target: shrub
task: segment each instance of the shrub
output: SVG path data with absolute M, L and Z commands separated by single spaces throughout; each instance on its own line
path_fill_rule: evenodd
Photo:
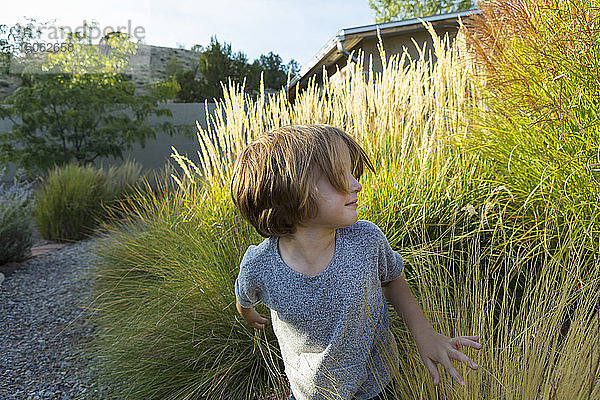
M 82 167 L 75 164 L 70 164 L 60 167 L 56 167 L 51 170 L 36 194 L 36 202 L 35 217 L 40 234 L 46 239 L 60 242 L 81 240 L 91 234 L 102 216 L 102 203 L 108 199 L 107 182 L 107 176 L 103 171 L 91 166 Z
M 30 185 L 15 179 L 12 185 L 0 185 L 0 265 L 12 261 L 21 261 L 27 256 L 32 244 L 33 217 L 32 216 L 32 190 Z
M 48 240 L 61 241 L 71 241 L 83 239 L 93 233 L 96 228 L 105 220 L 113 218 L 120 218 L 129 211 L 119 206 L 123 199 L 137 191 L 143 177 L 141 165 L 134 161 L 128 160 L 119 166 L 111 166 L 106 170 L 90 166 L 83 167 L 73 164 L 55 168 L 49 173 L 37 195 L 35 216 L 41 235 Z
M 130 209 L 138 211 L 109 226 L 97 250 L 102 255 L 97 286 L 101 311 L 96 314 L 99 328 L 96 349 L 102 354 L 107 379 L 117 382 L 124 382 L 122 395 L 144 399 L 213 398 L 245 399 L 275 390 L 282 392 L 284 387 L 274 334 L 258 335 L 246 326 L 232 306 L 231 285 L 237 274 L 237 264 L 246 246 L 258 236 L 250 227 L 239 219 L 224 187 L 212 186 L 206 190 L 190 185 L 170 194 L 168 199 L 151 195 L 128 199 Z M 248 373 L 254 374 L 255 379 L 248 380 Z

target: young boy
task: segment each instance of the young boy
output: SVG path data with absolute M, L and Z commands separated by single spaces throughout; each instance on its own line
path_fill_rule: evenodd
M 264 134 L 249 145 L 236 160 L 231 187 L 232 198 L 242 214 L 266 240 L 257 246 L 249 246 L 242 260 L 235 288 L 238 312 L 252 328 L 263 329 L 269 321 L 252 308 L 260 301 L 270 308 L 273 328 L 278 340 L 291 390 L 290 399 L 304 400 L 329 399 L 378 399 L 398 366 L 398 353 L 394 337 L 389 328 L 386 299 L 404 320 L 411 332 L 426 367 L 437 385 L 440 379 L 436 364 L 440 362 L 459 384 L 464 385 L 462 378 L 451 363 L 451 359 L 464 362 L 474 370 L 478 366 L 458 349 L 462 346 L 480 349 L 477 336 L 462 336 L 451 339 L 435 332 L 422 313 L 402 275 L 403 263 L 401 256 L 392 250 L 382 231 L 370 221 L 358 221 L 357 208 L 358 194 L 362 188 L 359 181 L 365 167 L 373 170 L 371 162 L 356 141 L 342 130 L 326 125 L 285 126 Z

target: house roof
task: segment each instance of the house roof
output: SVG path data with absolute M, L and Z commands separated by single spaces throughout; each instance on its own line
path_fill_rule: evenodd
M 299 72 L 290 82 L 288 86 L 288 93 L 293 90 L 296 84 L 304 82 L 316 72 L 320 72 L 324 66 L 332 65 L 342 57 L 344 57 L 344 51 L 349 52 L 364 39 L 376 38 L 378 29 L 382 37 L 391 36 L 426 30 L 422 22 L 429 22 L 435 27 L 458 27 L 460 19 L 479 13 L 478 9 L 471 9 L 469 10 L 446 14 L 435 15 L 421 18 L 415 18 L 399 21 L 378 24 L 374 24 L 342 29 L 327 42 L 308 63 L 303 66 Z

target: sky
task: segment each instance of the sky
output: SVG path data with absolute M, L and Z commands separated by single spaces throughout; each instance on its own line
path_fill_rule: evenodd
M 96 21 L 102 30 L 120 26 L 146 44 L 159 46 L 191 48 L 193 44 L 208 45 L 213 34 L 221 42 L 230 43 L 234 52 L 243 51 L 251 61 L 271 51 L 281 56 L 285 64 L 294 58 L 301 66 L 310 60 L 328 40 L 332 38 L 340 29 L 371 24 L 375 22 L 374 11 L 369 7 L 368 0 L 221 0 L 204 1 L 181 0 L 161 1 L 151 0 L 141 1 L 109 0 L 85 2 L 72 0 L 49 1 L 8 0 L 3 4 L 0 24 L 11 26 L 18 22 L 24 22 L 26 17 L 44 22 L 57 20 L 49 26 L 66 26 L 75 30 L 86 22 Z

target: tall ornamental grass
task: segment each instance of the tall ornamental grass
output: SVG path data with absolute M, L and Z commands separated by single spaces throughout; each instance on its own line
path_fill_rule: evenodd
M 468 144 L 494 172 L 495 179 L 502 182 L 506 218 L 518 221 L 507 240 L 518 240 L 542 235 L 555 237 L 550 246 L 556 245 L 561 234 L 568 234 L 581 243 L 595 243 L 587 239 L 600 235 L 599 205 L 600 191 L 600 0 L 491 0 L 479 4 L 481 13 L 468 23 L 467 37 L 471 52 L 478 66 L 479 81 L 485 82 L 480 93 L 486 104 L 485 108 L 474 108 L 474 128 L 467 138 Z M 593 244 L 586 251 L 598 252 L 597 246 Z
M 180 189 L 167 198 L 140 196 L 132 198 L 129 209 L 135 210 L 126 222 L 107 226 L 109 233 L 98 250 L 102 260 L 99 270 L 97 316 L 99 335 L 96 349 L 105 361 L 106 378 L 120 384 L 120 395 L 126 398 L 146 398 L 251 399 L 282 395 L 287 389 L 276 341 L 271 327 L 264 332 L 254 332 L 236 313 L 233 286 L 241 258 L 248 245 L 262 240 L 239 216 L 228 195 L 229 180 L 235 155 L 260 133 L 285 124 L 327 123 L 344 128 L 358 139 L 379 169 L 378 175 L 367 175 L 363 183 L 361 216 L 375 221 L 387 231 L 392 242 L 418 247 L 422 238 L 416 234 L 425 229 L 431 240 L 442 239 L 454 220 L 467 227 L 476 222 L 467 210 L 476 209 L 486 189 L 477 179 L 482 176 L 475 159 L 450 143 L 449 138 L 464 137 L 468 127 L 459 111 L 463 105 L 470 104 L 469 64 L 463 59 L 464 50 L 436 37 L 437 64 L 433 66 L 422 60 L 411 60 L 407 54 L 385 58 L 383 73 L 363 79 L 362 64 L 350 65 L 345 79 L 336 84 L 312 82 L 292 106 L 284 96 L 267 97 L 264 93 L 255 101 L 246 96 L 242 87 L 228 86 L 208 130 L 199 129 L 199 164 L 173 153 L 183 172 L 175 177 Z
M 497 266 L 491 269 L 481 239 L 476 235 L 467 240 L 468 244 L 460 249 L 431 249 L 427 252 L 404 253 L 406 262 L 412 266 L 412 272 L 407 274 L 407 280 L 414 289 L 428 319 L 439 332 L 452 336 L 478 333 L 483 346 L 482 350 L 462 349 L 480 367 L 474 371 L 459 363 L 453 362 L 466 382 L 464 387 L 455 384 L 449 374 L 442 372 L 442 384 L 434 387 L 407 329 L 397 321 L 393 323 L 401 354 L 399 371 L 394 382 L 397 397 L 403 399 L 453 399 L 590 400 L 600 398 L 600 316 L 598 312 L 600 301 L 600 260 L 590 256 L 575 234 L 570 234 L 552 251 L 548 250 L 551 246 L 543 240 L 535 244 L 517 243 L 505 248 L 504 256 L 496 257 Z M 530 272 L 534 267 L 541 268 L 536 274 Z
M 233 287 L 240 260 L 248 245 L 263 240 L 240 217 L 227 194 L 234 157 L 259 133 L 285 124 L 328 123 L 343 128 L 356 137 L 377 166 L 377 174 L 365 173 L 359 198 L 359 215 L 378 224 L 406 260 L 406 275 L 425 312 L 439 332 L 447 335 L 480 334 L 483 350 L 468 353 L 481 367 L 475 372 L 459 367 L 466 381 L 465 389 L 452 383 L 447 374 L 439 387 L 434 387 L 403 324 L 395 316 L 392 321 L 402 358 L 393 384 L 398 397 L 421 399 L 539 399 L 591 399 L 599 397 L 598 360 L 600 353 L 597 310 L 600 298 L 598 261 L 587 251 L 599 238 L 565 230 L 550 237 L 522 234 L 519 214 L 505 204 L 509 183 L 490 160 L 481 161 L 471 145 L 471 110 L 488 107 L 479 94 L 475 72 L 460 33 L 452 46 L 434 35 L 436 65 L 404 56 L 384 57 L 383 73 L 362 75 L 363 61 L 349 67 L 345 78 L 337 83 L 313 81 L 291 104 L 282 96 L 268 98 L 264 93 L 255 101 L 244 95 L 243 88 L 229 85 L 208 130 L 199 129 L 199 163 L 181 157 L 175 149 L 173 156 L 181 168 L 181 175 L 172 175 L 179 188 L 159 195 L 133 195 L 128 202 L 128 218 L 105 225 L 107 231 L 97 250 L 100 257 L 95 318 L 99 334 L 93 348 L 103 361 L 106 380 L 112 382 L 120 399 L 279 399 L 285 397 L 286 383 L 273 330 L 254 331 L 236 314 Z M 538 230 L 550 232 L 554 221 L 540 216 Z M 514 173 L 528 175 L 527 163 Z
M 371 158 L 379 173 L 364 176 L 362 198 L 362 212 L 382 227 L 394 232 L 392 240 L 403 244 L 418 244 L 421 239 L 419 222 L 423 222 L 432 240 L 448 229 L 453 216 L 460 215 L 461 223 L 472 224 L 466 217 L 481 212 L 479 205 L 489 193 L 485 172 L 480 168 L 476 158 L 466 153 L 464 147 L 455 144 L 468 135 L 468 122 L 461 110 L 478 106 L 472 95 L 476 88 L 471 79 L 472 64 L 468 61 L 463 39 L 459 38 L 456 46 L 451 47 L 448 40 L 438 38 L 429 26 L 435 48 L 421 48 L 419 60 L 412 60 L 407 52 L 389 57 L 380 45 L 383 72 L 373 73 L 371 61 L 359 56 L 357 64 L 350 63 L 342 80 L 330 83 L 326 76 L 323 82 L 312 81 L 307 89 L 297 95 L 292 106 L 284 95 L 276 97 L 261 96 L 255 101 L 241 94 L 240 89 L 230 85 L 225 91 L 224 99 L 216 105 L 215 117 L 211 117 L 213 129 L 205 130 L 199 127 L 199 165 L 174 153 L 190 182 L 217 181 L 227 185 L 236 155 L 261 133 L 283 125 L 325 123 L 343 128 L 356 138 Z M 436 54 L 437 62 L 424 61 L 428 52 Z M 363 72 L 365 66 L 368 71 L 366 78 Z
M 237 313 L 231 291 L 237 272 L 236 267 L 246 247 L 260 239 L 247 224 L 241 222 L 230 201 L 225 187 L 216 185 L 203 188 L 190 185 L 165 195 L 131 198 L 127 209 L 136 211 L 118 225 L 114 224 L 98 250 L 103 257 L 98 280 L 98 305 L 99 339 L 96 345 L 105 362 L 107 377 L 114 382 L 122 382 L 117 397 L 147 399 L 223 398 L 242 399 L 284 390 L 281 367 L 271 332 L 269 337 L 247 328 Z

